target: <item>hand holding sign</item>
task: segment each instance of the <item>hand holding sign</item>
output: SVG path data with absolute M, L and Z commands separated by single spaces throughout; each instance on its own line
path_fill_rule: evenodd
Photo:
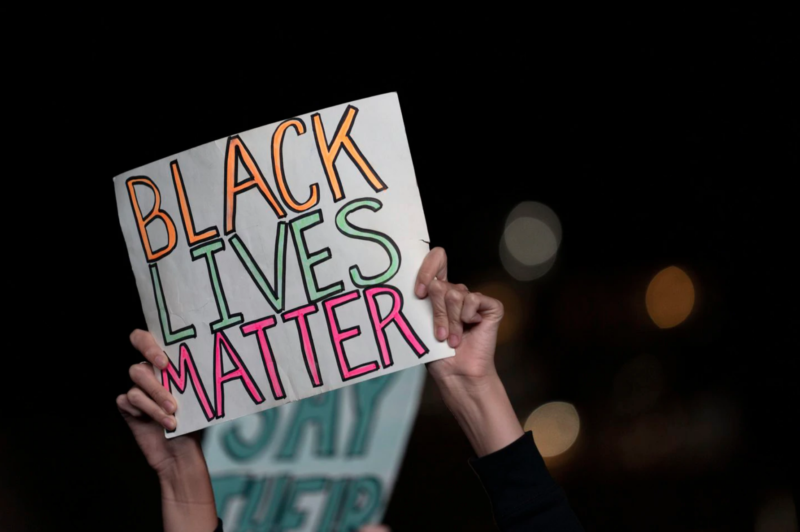
M 158 382 L 149 364 L 166 365 L 162 352 L 149 332 L 137 330 L 131 334 L 131 343 L 150 362 L 131 365 L 129 373 L 134 385 L 128 392 L 117 397 L 117 406 L 149 464 L 158 475 L 162 492 L 162 509 L 165 530 L 214 530 L 217 525 L 217 517 L 212 488 L 198 433 L 171 439 L 165 438 L 164 429 L 175 430 L 176 419 L 168 413 L 175 412 L 176 404 L 174 397 Z
M 156 378 L 149 364 L 153 364 L 160 369 L 166 368 L 166 359 L 150 332 L 135 330 L 130 337 L 131 343 L 145 358 L 147 362 L 131 365 L 129 373 L 134 385 L 128 392 L 117 397 L 117 406 L 131 429 L 137 442 L 142 449 L 150 465 L 158 472 L 170 466 L 170 461 L 183 452 L 181 445 L 186 444 L 188 439 L 177 439 L 174 445 L 168 445 L 163 436 L 163 430 L 175 430 L 177 424 L 174 416 L 177 406 L 174 398 Z
M 431 375 L 439 381 L 454 380 L 458 379 L 475 383 L 495 375 L 494 356 L 498 328 L 504 313 L 502 302 L 476 292 L 470 292 L 464 284 L 453 284 L 447 281 L 447 256 L 443 248 L 434 248 L 426 257 L 418 273 L 416 295 L 421 298 L 429 296 L 432 305 L 435 336 L 440 341 L 447 340 L 449 345 L 456 349 L 456 357 L 433 362 L 428 367 Z
M 463 429 L 476 453 L 482 456 L 503 448 L 520 437 L 523 432 L 496 371 L 494 361 L 497 333 L 504 311 L 500 301 L 478 293 L 471 293 L 464 284 L 452 284 L 447 279 L 447 257 L 443 248 L 434 248 L 426 257 L 418 273 L 415 293 L 420 299 L 430 295 L 436 338 L 441 341 L 447 339 L 450 346 L 456 348 L 456 357 L 428 363 L 429 372 L 435 379 L 445 401 Z

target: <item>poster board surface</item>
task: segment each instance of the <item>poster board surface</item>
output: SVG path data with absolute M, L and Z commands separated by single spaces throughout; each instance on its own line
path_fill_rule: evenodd
M 148 327 L 171 361 L 159 377 L 178 400 L 177 426 L 171 437 L 455 354 L 452 349 L 434 339 L 430 303 L 413 296 L 416 273 L 430 245 L 397 95 L 386 94 L 311 113 L 214 141 L 122 174 L 114 179 L 119 218 Z

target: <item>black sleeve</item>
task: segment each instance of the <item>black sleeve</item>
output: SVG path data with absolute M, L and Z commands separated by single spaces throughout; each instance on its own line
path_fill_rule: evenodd
M 480 479 L 490 499 L 495 520 L 501 531 L 508 532 L 535 531 L 583 532 L 583 528 L 569 506 L 565 494 L 548 473 L 543 460 L 534 443 L 531 432 L 526 432 L 522 437 L 504 448 L 486 456 L 470 460 L 471 466 Z
M 223 532 L 223 524 L 221 518 L 218 517 L 218 524 L 214 531 L 212 532 Z

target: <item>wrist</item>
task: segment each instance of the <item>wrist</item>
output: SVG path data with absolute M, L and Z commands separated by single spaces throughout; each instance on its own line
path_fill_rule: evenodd
M 158 474 L 161 487 L 162 509 L 165 531 L 180 531 L 184 530 L 213 531 L 217 525 L 217 517 L 215 501 L 209 473 L 202 453 L 177 457 Z
M 209 472 L 202 453 L 183 455 L 171 459 L 158 470 L 158 476 L 162 489 L 162 497 L 183 502 L 213 502 L 213 493 L 211 489 Z
M 437 379 L 444 401 L 460 425 L 477 455 L 481 457 L 506 447 L 521 437 L 523 432 L 503 385 L 498 375 L 494 373 L 478 378 L 467 378 L 450 376 Z
M 445 402 L 451 410 L 459 408 L 469 401 L 473 401 L 489 391 L 494 391 L 503 386 L 498 375 L 494 370 L 489 373 L 478 376 L 448 375 L 442 376 L 434 374 L 433 376 Z
M 159 479 L 162 484 L 179 484 L 182 479 L 195 474 L 199 471 L 207 472 L 207 468 L 201 444 L 193 439 L 189 438 L 179 437 L 181 439 L 178 446 L 169 452 L 168 457 L 153 466 L 154 469 Z

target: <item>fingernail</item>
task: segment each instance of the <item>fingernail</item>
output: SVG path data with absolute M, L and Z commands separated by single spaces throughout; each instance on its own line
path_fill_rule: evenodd
M 176 423 L 174 419 L 170 417 L 166 417 L 168 418 L 164 418 L 163 425 L 169 430 L 175 430 L 176 426 Z
M 451 348 L 454 348 L 458 346 L 460 340 L 458 336 L 454 334 L 449 335 L 448 344 Z
M 419 283 L 415 289 L 415 293 L 419 298 L 423 298 L 425 294 L 426 288 L 424 284 L 420 283 Z
M 164 409 L 167 413 L 171 414 L 175 412 L 175 407 L 174 403 L 168 400 L 165 400 L 163 404 L 164 408 Z
M 155 362 L 156 366 L 160 369 L 165 369 L 168 363 L 167 357 L 162 354 L 159 355 L 155 357 Z
M 447 337 L 447 331 L 443 326 L 442 328 L 441 326 L 437 328 L 436 335 L 437 340 L 442 341 L 444 341 Z

